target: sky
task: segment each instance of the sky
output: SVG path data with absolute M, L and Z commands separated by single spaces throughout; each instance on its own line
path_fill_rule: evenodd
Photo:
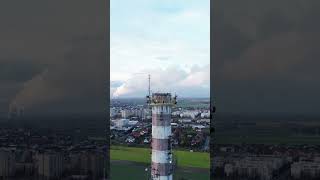
M 107 86 L 107 60 L 110 56 L 106 54 L 107 49 L 106 40 L 106 1 L 102 0 L 97 1 L 77 0 L 73 0 L 65 1 L 61 0 L 53 1 L 46 1 L 31 0 L 27 1 L 19 2 L 19 7 L 15 1 L 0 1 L 0 20 L 2 24 L 0 32 L 0 117 L 7 114 L 9 107 L 15 106 L 25 108 L 25 115 L 74 114 L 93 113 L 105 114 L 106 99 L 105 90 Z
M 241 113 L 268 113 L 281 112 L 294 114 L 301 113 L 308 114 L 319 113 L 320 91 L 320 50 L 320 24 L 316 23 L 320 16 L 320 1 L 282 0 L 257 1 L 253 0 L 235 0 L 213 1 L 212 31 L 213 47 L 211 64 L 209 61 L 209 1 L 191 0 L 158 0 L 137 0 L 133 1 L 111 0 L 111 55 L 110 70 L 111 82 L 110 95 L 121 97 L 144 97 L 147 93 L 147 73 L 152 74 L 151 85 L 153 91 L 168 91 L 176 94 L 180 97 L 209 97 L 209 89 L 213 89 L 213 96 L 218 112 Z M 19 7 L 14 1 L 0 1 L 0 20 L 3 26 L 0 30 L 0 114 L 6 114 L 11 103 L 24 107 L 26 112 L 43 113 L 49 112 L 86 113 L 98 111 L 104 115 L 108 96 L 108 60 L 106 37 L 108 25 L 106 18 L 106 1 L 69 0 L 45 1 L 31 0 L 21 2 Z
M 254 114 L 258 113 L 269 114 L 280 113 L 298 115 L 319 115 L 320 87 L 320 73 L 319 69 L 320 63 L 319 59 L 320 55 L 320 27 L 319 23 L 315 23 L 320 17 L 319 6 L 320 8 L 320 1 L 280 0 L 257 1 L 255 0 L 227 0 L 223 1 L 212 1 L 213 5 L 212 33 L 213 45 L 211 70 L 213 75 L 212 81 L 213 91 L 217 112 Z
M 210 87 L 210 0 L 144 0 L 111 0 L 110 31 L 110 55 L 110 97 L 144 97 L 147 92 L 148 74 L 151 74 L 151 90 L 154 92 L 161 92 L 165 91 L 174 92 L 184 97 L 209 97 Z

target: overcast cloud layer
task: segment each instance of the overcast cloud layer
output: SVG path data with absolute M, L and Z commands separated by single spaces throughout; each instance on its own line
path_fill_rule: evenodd
M 81 0 L 57 1 L 44 0 L 44 1 L 31 0 L 27 1 L 2 1 L 0 4 L 0 19 L 1 23 L 0 36 L 0 110 L 0 114 L 8 112 L 9 104 L 12 106 L 24 107 L 27 114 L 63 113 L 94 113 L 98 112 L 103 113 L 105 104 L 103 99 L 107 80 L 106 27 L 106 2 L 102 0 L 92 1 Z
M 212 21 L 213 23 L 213 50 L 212 69 L 213 77 L 212 85 L 217 106 L 220 112 L 247 113 L 269 113 L 312 114 L 319 114 L 320 73 L 319 68 L 320 48 L 320 26 L 317 22 L 320 17 L 319 9 L 320 7 L 320 2 L 312 0 L 301 1 L 297 0 L 284 0 L 280 1 L 274 0 L 265 1 L 247 0 L 240 1 L 234 0 L 228 0 L 224 1 L 213 1 L 214 5 Z

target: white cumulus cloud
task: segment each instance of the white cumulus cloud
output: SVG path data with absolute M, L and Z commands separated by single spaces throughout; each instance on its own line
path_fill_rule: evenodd
M 185 97 L 208 97 L 210 90 L 210 71 L 209 66 L 195 66 L 188 71 L 181 68 L 177 66 L 172 66 L 164 69 L 158 68 L 146 69 L 137 74 L 132 75 L 128 80 L 118 87 L 113 87 L 111 96 L 114 98 L 121 97 L 142 97 L 148 94 L 148 74 L 152 75 L 151 76 L 151 88 L 152 92 L 167 92 L 176 93 L 180 96 Z

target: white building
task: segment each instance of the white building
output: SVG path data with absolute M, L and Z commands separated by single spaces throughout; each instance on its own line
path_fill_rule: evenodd
M 198 122 L 196 123 L 208 123 L 209 124 L 210 123 L 210 119 L 201 119 L 196 121 Z
M 203 112 L 205 113 L 201 113 L 201 116 L 200 114 L 201 118 L 210 118 L 210 112 Z
M 125 108 L 125 110 L 121 110 L 121 117 L 125 119 L 129 118 L 128 117 L 132 115 L 130 110 L 126 110 Z
M 15 154 L 12 152 L 3 149 L 1 150 L 0 151 L 0 179 L 6 179 L 6 177 L 10 177 L 10 176 L 14 175 L 15 171 Z
M 148 112 L 144 111 L 146 110 L 138 109 L 123 109 L 125 110 L 121 110 L 121 117 L 125 119 L 126 119 L 132 116 L 136 117 L 143 118 L 148 115 Z
M 275 172 L 281 168 L 286 163 L 285 158 L 280 157 L 266 156 L 249 156 L 247 157 L 234 159 L 230 161 L 224 165 L 224 171 L 226 175 L 226 176 L 230 176 L 234 174 L 251 178 L 257 178 L 263 180 L 271 180 L 273 175 L 273 172 Z
M 132 115 L 133 113 L 133 116 L 137 117 L 142 118 L 143 114 L 143 110 L 138 109 L 134 109 L 136 110 L 133 110 Z
M 39 176 L 44 178 L 45 179 L 57 178 L 58 180 L 61 176 L 63 171 L 63 156 L 58 153 L 48 152 L 44 152 L 46 153 L 40 153 L 36 155 L 36 156 L 38 171 Z
M 90 178 L 94 179 L 98 179 L 102 177 L 103 177 L 104 171 L 103 173 L 105 161 L 103 154 L 96 152 L 87 152 L 81 154 L 81 168 L 84 172 L 87 175 L 91 175 L 92 177 Z
M 144 109 L 142 113 L 142 119 L 151 119 L 151 111 L 148 109 Z
M 129 125 L 129 119 L 120 119 L 116 121 L 116 124 L 117 128 L 122 128 Z
M 192 111 L 185 111 L 180 114 L 180 117 L 183 118 L 189 118 L 194 119 L 198 116 L 200 115 L 200 111 L 196 110 Z
M 181 123 L 192 123 L 192 119 L 179 119 L 178 121 Z
M 76 179 L 101 179 L 102 176 L 103 178 L 103 171 L 104 167 L 105 159 L 102 153 L 98 152 L 79 152 L 71 154 L 71 169 L 72 169 L 77 173 L 81 173 L 79 174 L 73 174 L 73 178 Z
M 208 127 L 205 126 L 196 124 L 193 124 L 191 125 L 192 129 L 201 129 L 201 130 Z
M 114 117 L 118 114 L 115 108 L 110 108 L 110 117 Z
M 306 176 L 310 178 L 320 178 L 320 163 L 315 161 L 298 161 L 300 162 L 296 162 L 291 165 L 291 176 L 295 179 L 299 179 Z

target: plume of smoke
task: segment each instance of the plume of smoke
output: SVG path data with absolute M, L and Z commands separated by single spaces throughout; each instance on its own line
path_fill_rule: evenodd
M 18 93 L 15 97 L 10 104 L 10 109 L 18 107 L 24 107 L 28 109 L 32 107 L 36 104 L 43 104 L 53 99 L 59 99 L 62 95 L 63 97 L 63 92 L 59 91 L 60 90 L 51 86 L 49 81 L 46 81 L 48 74 L 48 70 L 45 70 L 45 71 L 26 82 L 25 82 L 22 90 L 18 92 Z
M 184 70 L 176 66 L 165 69 L 147 69 L 143 71 L 144 73 L 139 73 L 139 75 L 133 76 L 121 85 L 114 90 L 112 97 L 140 96 L 146 95 L 148 91 L 148 83 L 147 74 L 151 74 L 151 90 L 154 92 L 178 92 L 183 94 L 185 91 L 185 96 L 189 96 L 188 95 L 187 89 L 192 87 L 194 91 L 193 93 L 202 93 L 206 91 L 206 95 L 209 94 L 210 78 L 210 70 L 209 66 L 201 67 L 194 66 L 190 71 Z M 146 74 L 142 76 L 141 74 Z

